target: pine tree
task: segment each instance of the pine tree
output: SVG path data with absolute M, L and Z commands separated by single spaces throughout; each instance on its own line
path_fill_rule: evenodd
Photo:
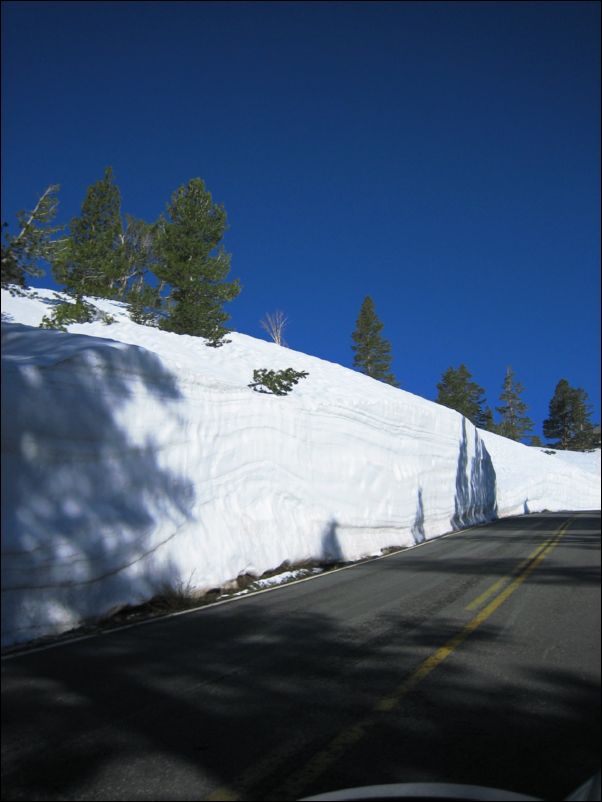
M 502 405 L 495 408 L 501 419 L 496 428 L 497 433 L 512 440 L 521 441 L 526 434 L 533 429 L 533 421 L 525 415 L 527 407 L 526 403 L 522 401 L 520 397 L 524 390 L 523 386 L 515 380 L 513 369 L 508 365 L 500 398 Z
M 554 395 L 549 404 L 549 418 L 544 421 L 543 430 L 545 437 L 549 439 L 556 438 L 556 442 L 548 445 L 564 450 L 586 450 L 596 447 L 596 437 L 591 419 L 591 408 L 588 402 L 588 395 L 583 389 L 571 387 L 567 380 L 561 379 L 556 386 Z
M 373 378 L 396 387 L 400 386 L 391 372 L 391 344 L 380 335 L 384 325 L 376 315 L 374 304 L 369 295 L 363 301 L 352 337 L 354 344 L 351 348 L 355 351 L 353 365 L 359 371 Z
M 488 406 L 478 414 L 476 424 L 477 427 L 491 432 L 497 432 L 497 426 L 495 423 L 492 408 Z
M 51 185 L 41 195 L 34 209 L 28 212 L 19 212 L 17 216 L 19 233 L 13 236 L 5 232 L 1 253 L 1 283 L 3 288 L 13 283 L 26 288 L 28 276 L 37 277 L 44 275 L 44 270 L 38 266 L 38 261 L 51 261 L 58 245 L 52 236 L 63 227 L 49 225 L 55 218 L 58 206 L 58 197 L 59 185 Z M 7 224 L 3 224 L 2 228 L 8 228 Z
M 471 380 L 472 375 L 463 363 L 457 368 L 450 367 L 444 373 L 441 380 L 437 385 L 438 395 L 435 399 L 437 403 L 455 410 L 466 417 L 476 426 L 482 427 L 488 423 L 486 411 L 484 411 L 484 389 Z
M 596 435 L 594 425 L 591 419 L 593 410 L 589 402 L 588 394 L 581 388 L 574 389 L 574 426 L 575 432 L 570 444 L 570 448 L 575 450 L 582 451 L 590 450 L 599 446 L 599 436 Z
M 126 268 L 124 263 L 123 228 L 121 217 L 121 199 L 119 189 L 114 183 L 112 170 L 109 166 L 105 171 L 103 178 L 88 188 L 79 217 L 72 220 L 70 226 L 70 236 L 54 259 L 53 270 L 56 280 L 64 285 L 69 293 L 79 299 L 85 294 L 102 297 L 113 298 L 119 296 L 119 290 Z
M 208 340 L 207 345 L 218 346 L 225 342 L 224 337 L 229 331 L 224 325 L 230 317 L 223 309 L 223 304 L 236 298 L 240 291 L 238 280 L 229 283 L 224 281 L 230 269 L 230 255 L 225 252 L 221 243 L 226 227 L 226 213 L 222 205 L 215 205 L 201 178 L 190 181 L 175 192 L 167 209 L 168 218 L 162 222 L 157 239 L 158 263 L 155 270 L 158 277 L 171 287 L 169 317 L 161 322 L 161 328 L 169 331 L 203 337 Z

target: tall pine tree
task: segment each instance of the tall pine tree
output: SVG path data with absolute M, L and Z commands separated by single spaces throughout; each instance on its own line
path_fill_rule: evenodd
M 396 387 L 400 386 L 391 372 L 391 344 L 381 336 L 383 325 L 376 314 L 374 304 L 371 297 L 367 296 L 364 300 L 356 324 L 356 328 L 352 334 L 354 357 L 353 366 L 361 372 L 373 378 Z
M 497 433 L 515 441 L 521 441 L 525 435 L 533 429 L 533 421 L 525 415 L 527 405 L 520 397 L 524 390 L 523 386 L 516 381 L 512 368 L 508 365 L 506 372 L 500 399 L 503 404 L 495 409 L 500 414 L 500 421 L 496 427 Z
M 107 167 L 103 178 L 88 188 L 79 217 L 72 219 L 70 226 L 70 235 L 56 255 L 53 264 L 53 272 L 57 282 L 64 284 L 68 292 L 77 298 L 87 295 L 111 298 L 118 296 L 121 283 L 125 272 L 120 192 L 113 179 L 112 169 Z
M 597 439 L 591 419 L 591 408 L 588 402 L 588 396 L 584 389 L 571 387 L 567 380 L 561 379 L 556 386 L 554 395 L 549 404 L 549 417 L 543 422 L 543 431 L 546 438 L 555 440 L 550 446 L 565 450 L 587 450 L 596 447 Z
M 221 243 L 227 226 L 226 213 L 223 206 L 214 203 L 201 178 L 191 180 L 175 192 L 167 209 L 167 218 L 160 227 L 156 243 L 158 260 L 155 270 L 156 275 L 170 287 L 168 317 L 160 323 L 162 329 L 207 338 L 207 345 L 220 346 L 229 330 L 224 326 L 230 317 L 223 309 L 223 304 L 236 298 L 241 289 L 238 280 L 230 282 L 225 281 L 230 269 L 230 255 L 225 252 Z
M 461 364 L 458 368 L 449 367 L 444 373 L 441 380 L 437 385 L 438 393 L 436 400 L 437 403 L 455 410 L 466 417 L 475 425 L 481 428 L 489 428 L 492 420 L 491 411 L 484 409 L 484 389 L 472 380 L 472 375 L 465 365 Z

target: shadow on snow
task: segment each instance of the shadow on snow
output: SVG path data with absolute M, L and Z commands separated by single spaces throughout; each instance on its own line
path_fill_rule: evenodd
M 21 641 L 37 635 L 35 625 L 72 618 L 75 623 L 98 615 L 114 605 L 149 598 L 163 582 L 174 581 L 174 568 L 162 559 L 160 538 L 152 537 L 161 519 L 165 540 L 176 535 L 179 527 L 187 520 L 194 497 L 192 484 L 161 465 L 161 450 L 170 446 L 146 430 L 132 438 L 118 419 L 123 408 L 136 394 L 148 395 L 160 429 L 161 415 L 170 415 L 169 405 L 180 397 L 176 382 L 157 357 L 143 349 L 61 332 L 47 331 L 43 340 L 35 328 L 4 323 L 2 374 L 2 490 L 3 570 L 2 593 L 3 636 L 9 638 L 18 628 Z M 29 354 L 37 348 L 36 366 L 10 360 L 10 353 Z M 128 429 L 137 429 L 129 419 Z

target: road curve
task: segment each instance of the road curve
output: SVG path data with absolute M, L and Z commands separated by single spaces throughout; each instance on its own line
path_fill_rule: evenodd
M 519 516 L 430 541 L 416 548 L 266 593 L 39 651 L 12 656 L 2 661 L 2 794 L 4 799 L 251 799 L 290 799 L 343 787 L 394 782 L 457 782 L 492 786 L 558 800 L 598 769 L 600 745 L 600 512 Z

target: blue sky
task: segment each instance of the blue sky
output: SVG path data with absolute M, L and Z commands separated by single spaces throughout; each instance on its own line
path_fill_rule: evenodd
M 17 209 L 30 208 L 48 183 L 61 184 L 59 223 L 78 214 L 86 189 L 111 164 L 122 194 L 123 211 L 151 221 L 159 217 L 174 190 L 193 177 L 203 177 L 215 200 L 225 205 L 230 226 L 225 243 L 244 291 L 229 307 L 234 330 L 264 337 L 258 321 L 268 312 L 281 309 L 290 317 L 286 337 L 290 347 L 351 367 L 351 336 L 363 297 L 371 294 L 393 350 L 393 370 L 403 388 L 433 400 L 443 370 L 464 362 L 495 407 L 507 364 L 513 367 L 539 434 L 556 384 L 561 377 L 589 392 L 597 422 L 600 417 L 600 4 L 593 2 L 382 3 L 22 2 L 2 3 L 2 218 L 13 225 Z M 33 284 L 53 286 L 49 276 Z

